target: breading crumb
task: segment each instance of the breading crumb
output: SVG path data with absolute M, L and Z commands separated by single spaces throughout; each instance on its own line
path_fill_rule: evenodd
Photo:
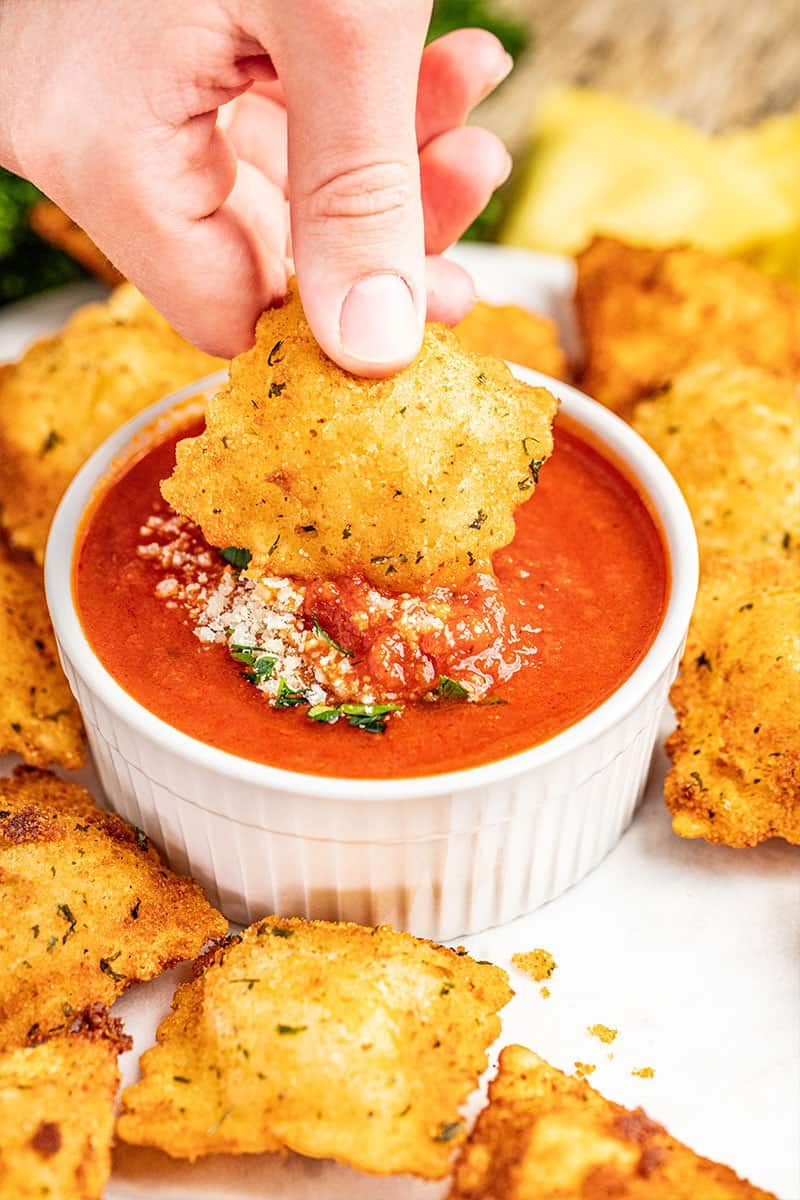
M 618 1035 L 618 1029 L 600 1024 L 595 1024 L 587 1027 L 587 1032 L 601 1041 L 607 1044 L 611 1044 L 615 1040 Z
M 540 947 L 531 951 L 522 953 L 516 953 L 512 955 L 512 964 L 536 982 L 541 982 L 551 977 L 557 966 L 554 958 L 550 952 Z
M 597 1065 L 578 1061 L 574 1062 L 576 1076 L 582 1079 L 592 1074 L 596 1070 L 596 1066 Z
M 655 1069 L 649 1066 L 645 1066 L 640 1068 L 635 1068 L 631 1071 L 631 1075 L 642 1078 L 653 1078 L 655 1074 Z

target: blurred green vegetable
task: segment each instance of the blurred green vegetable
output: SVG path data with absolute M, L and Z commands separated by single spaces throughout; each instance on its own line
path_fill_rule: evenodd
M 41 198 L 41 193 L 29 182 L 0 167 L 0 306 L 34 293 L 42 291 L 82 277 L 84 271 L 69 256 L 45 243 L 30 230 L 28 224 L 28 212 L 32 204 Z
M 508 14 L 499 11 L 493 0 L 436 0 L 428 35 L 430 41 L 456 29 L 464 27 L 475 27 L 484 28 L 495 34 L 511 56 L 517 59 L 529 45 L 531 38 L 530 29 L 524 22 Z M 485 208 L 463 235 L 463 240 L 495 241 L 506 215 L 509 201 L 509 190 L 507 185 L 492 196 Z
M 435 0 L 428 37 L 430 41 L 460 27 L 477 27 L 486 29 L 495 34 L 512 57 L 517 58 L 527 46 L 529 41 L 529 30 L 524 22 L 508 14 L 498 11 L 497 5 L 490 0 Z

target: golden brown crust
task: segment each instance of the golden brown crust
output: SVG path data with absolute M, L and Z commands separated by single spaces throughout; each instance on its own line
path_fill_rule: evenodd
M 330 1157 L 375 1174 L 409 1173 L 436 1179 L 448 1173 L 452 1150 L 463 1137 L 459 1110 L 486 1064 L 486 1049 L 501 1030 L 497 1012 L 511 996 L 504 971 L 458 952 L 384 927 L 372 929 L 350 924 L 267 917 L 204 959 L 199 975 L 176 992 L 172 1012 L 158 1031 L 158 1045 L 142 1057 L 142 1080 L 124 1092 L 118 1132 L 125 1141 L 156 1146 L 177 1157 L 195 1158 L 203 1154 L 275 1152 L 288 1148 L 312 1157 Z
M 85 790 L 43 771 L 19 767 L 11 779 L 0 779 L 0 1047 L 39 1039 L 65 1027 L 74 1015 L 97 1003 L 108 1005 L 132 982 L 150 979 L 175 962 L 196 955 L 207 940 L 224 934 L 228 923 L 206 901 L 197 883 L 170 873 L 141 831 L 134 830 L 117 816 L 100 810 Z
M 85 761 L 85 747 L 81 717 L 60 664 L 45 599 L 42 572 L 40 566 L 11 554 L 0 540 L 0 754 L 19 753 L 29 765 L 40 766 L 56 763 L 75 769 Z
M 469 315 L 453 329 L 464 346 L 474 354 L 493 356 L 536 370 L 555 378 L 568 381 L 570 374 L 566 355 L 560 343 L 557 325 L 551 319 L 516 305 L 495 305 L 479 300 Z
M 639 1109 L 630 1111 L 604 1098 L 583 1080 L 567 1076 L 524 1047 L 512 1045 L 501 1052 L 499 1072 L 489 1088 L 489 1100 L 457 1162 L 450 1200 L 777 1200 L 774 1196 L 743 1181 L 729 1168 L 697 1156 Z
M 129 284 L 122 284 L 105 304 L 89 305 L 75 313 L 60 334 L 36 341 L 17 363 L 9 365 L 0 376 L 0 521 L 14 546 L 31 552 L 41 563 L 51 519 L 67 484 L 92 451 L 121 424 L 152 402 L 224 365 L 186 343 Z
M 34 232 L 44 240 L 64 251 L 99 279 L 111 286 L 115 286 L 123 281 L 123 275 L 98 248 L 82 228 L 73 221 L 55 204 L 48 200 L 42 200 L 33 205 L 28 216 L 29 223 Z
M 636 403 L 669 382 L 682 367 L 728 350 L 742 362 L 796 377 L 800 374 L 800 292 L 790 284 L 777 282 L 745 264 L 686 247 L 655 249 L 631 246 L 607 237 L 598 237 L 578 257 L 576 303 L 585 355 L 580 385 L 584 391 L 626 417 Z
M 40 1200 L 44 1196 L 65 1200 L 100 1200 L 110 1172 L 115 1098 L 119 1080 L 117 1055 L 131 1046 L 121 1029 L 121 1023 L 96 1010 L 90 1017 L 76 1022 L 73 1028 L 34 1046 L 18 1047 L 0 1052 L 0 1167 L 0 1200 Z
M 800 845 L 800 742 L 797 737 L 800 708 L 800 561 L 767 559 L 742 562 L 720 558 L 708 563 L 698 598 L 680 671 L 671 693 L 678 723 L 666 746 L 673 764 L 665 785 L 665 797 L 676 833 L 738 847 L 751 846 L 775 835 Z
M 318 347 L 303 313 L 296 287 L 291 282 L 285 304 L 261 316 L 253 348 L 232 362 L 230 381 L 209 403 L 205 433 L 178 443 L 176 470 L 161 490 L 174 509 L 198 522 L 211 545 L 243 547 L 253 553 L 253 567 L 275 574 L 324 577 L 361 572 L 376 584 L 395 590 L 412 589 L 436 576 L 444 583 L 459 578 L 514 536 L 514 508 L 531 496 L 539 469 L 552 451 L 551 425 L 557 402 L 546 392 L 517 382 L 503 363 L 467 354 L 449 329 L 428 325 L 420 355 L 409 367 L 387 380 L 361 380 L 334 365 Z
M 659 394 L 635 407 L 631 423 L 658 453 L 679 483 L 689 506 L 698 538 L 702 564 L 711 556 L 722 553 L 737 559 L 769 556 L 800 558 L 800 388 L 791 379 L 725 359 L 698 364 L 681 371 Z

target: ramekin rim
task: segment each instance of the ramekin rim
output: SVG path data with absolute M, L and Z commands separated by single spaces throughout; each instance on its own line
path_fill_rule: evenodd
M 696 536 L 686 502 L 668 469 L 644 440 L 619 417 L 569 384 L 510 362 L 513 373 L 525 382 L 548 388 L 557 396 L 566 415 L 585 428 L 624 464 L 654 509 L 664 537 L 671 568 L 670 594 L 659 630 L 641 662 L 611 695 L 584 717 L 546 741 L 522 751 L 475 766 L 452 771 L 393 779 L 331 776 L 291 771 L 234 755 L 179 730 L 146 709 L 120 685 L 98 659 L 83 630 L 73 601 L 72 568 L 81 517 L 97 486 L 137 435 L 170 409 L 221 384 L 228 375 L 223 371 L 207 376 L 147 407 L 103 442 L 71 481 L 53 519 L 45 555 L 45 589 L 59 650 L 85 684 L 118 717 L 138 732 L 198 768 L 260 788 L 330 800 L 389 802 L 401 799 L 420 799 L 473 790 L 534 771 L 594 741 L 625 720 L 656 685 L 684 642 L 699 580 Z

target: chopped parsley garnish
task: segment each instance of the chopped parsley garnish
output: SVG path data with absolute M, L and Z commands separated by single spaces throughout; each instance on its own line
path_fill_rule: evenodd
M 319 705 L 312 706 L 308 711 L 309 718 L 320 723 L 333 724 L 344 716 L 350 725 L 370 733 L 385 733 L 387 719 L 390 714 L 404 710 L 404 704 L 367 704 L 345 703 L 337 706 Z
M 42 719 L 50 721 L 57 722 L 60 718 L 68 713 L 67 708 L 61 708 L 44 715 Z
M 529 469 L 532 480 L 534 484 L 538 483 L 539 473 L 546 460 L 546 457 L 539 458 L 535 457 L 535 451 L 534 447 L 539 444 L 539 440 L 531 435 L 522 439 L 522 444 L 524 452 L 531 457 L 529 464 Z
M 704 786 L 702 778 L 698 771 L 695 771 L 690 772 L 690 777 L 695 780 L 698 786 L 704 790 Z
M 228 546 L 222 549 L 220 552 L 223 559 L 237 570 L 246 569 L 251 560 L 252 556 L 250 551 L 241 547 Z
M 183 1084 L 191 1084 L 191 1079 L 182 1075 L 174 1075 L 173 1078 L 174 1081 Z
M 116 971 L 111 964 L 112 964 L 121 957 L 121 951 L 117 951 L 115 954 L 107 958 L 101 958 L 99 965 L 102 972 L 110 976 L 116 982 L 120 982 L 126 979 L 125 975 Z
M 269 353 L 267 361 L 269 366 L 273 366 L 278 361 L 275 357 L 279 351 L 283 343 L 282 340 L 278 340 L 273 346 Z
M 276 697 L 274 703 L 274 707 L 278 709 L 291 708 L 308 703 L 305 690 L 294 690 L 287 684 L 285 679 L 282 676 L 279 681 Z
M 278 1033 L 282 1035 L 291 1034 L 297 1034 L 307 1030 L 308 1026 L 306 1025 L 295 1026 L 279 1023 L 276 1027 Z
M 57 905 L 57 911 L 63 918 L 68 923 L 69 927 L 62 938 L 62 944 L 65 944 L 69 937 L 74 932 L 77 922 L 68 904 L 64 903 Z
M 253 668 L 249 671 L 242 674 L 248 682 L 256 685 L 271 677 L 277 658 L 268 654 L 257 647 L 232 642 L 229 646 L 229 652 L 233 659 Z
M 347 649 L 336 642 L 321 626 L 316 616 L 312 616 L 312 620 L 313 628 L 316 635 L 321 638 L 342 654 L 348 657 L 354 657 L 354 652 Z
M 252 978 L 245 977 L 241 978 L 235 978 L 230 980 L 231 983 L 242 983 L 247 984 L 247 990 L 250 992 L 255 984 L 261 981 L 260 978 Z
M 234 1109 L 230 1108 L 222 1113 L 218 1120 L 211 1125 L 207 1130 L 207 1134 L 211 1135 L 215 1134 L 223 1123 L 232 1113 Z
M 64 440 L 62 436 L 55 430 L 51 430 L 42 444 L 40 451 L 40 458 L 48 453 Z
M 487 519 L 487 514 L 480 508 L 475 518 L 469 523 L 469 528 L 480 529 Z
M 470 697 L 466 688 L 456 680 L 448 676 L 442 675 L 435 689 L 435 693 L 443 699 L 462 700 L 466 700 Z
M 134 827 L 135 838 L 137 846 L 141 851 L 145 852 L 148 850 L 149 844 L 148 837 L 140 827 Z
M 441 1142 L 448 1142 L 454 1139 L 460 1133 L 462 1126 L 461 1121 L 447 1122 L 442 1124 L 438 1132 L 434 1137 L 434 1141 Z
M 307 715 L 311 720 L 320 723 L 335 723 L 341 714 L 338 706 L 332 706 L 324 704 L 318 704 L 309 708 Z
M 537 484 L 539 480 L 539 472 L 546 461 L 545 457 L 540 459 L 532 459 L 529 465 L 530 471 L 534 484 Z
M 700 652 L 702 653 L 696 657 L 695 664 L 698 669 L 703 668 L 710 670 L 713 668 L 710 660 L 704 652 Z
M 268 395 L 269 398 L 279 397 L 286 387 L 286 383 L 277 383 L 273 382 L 269 384 Z

